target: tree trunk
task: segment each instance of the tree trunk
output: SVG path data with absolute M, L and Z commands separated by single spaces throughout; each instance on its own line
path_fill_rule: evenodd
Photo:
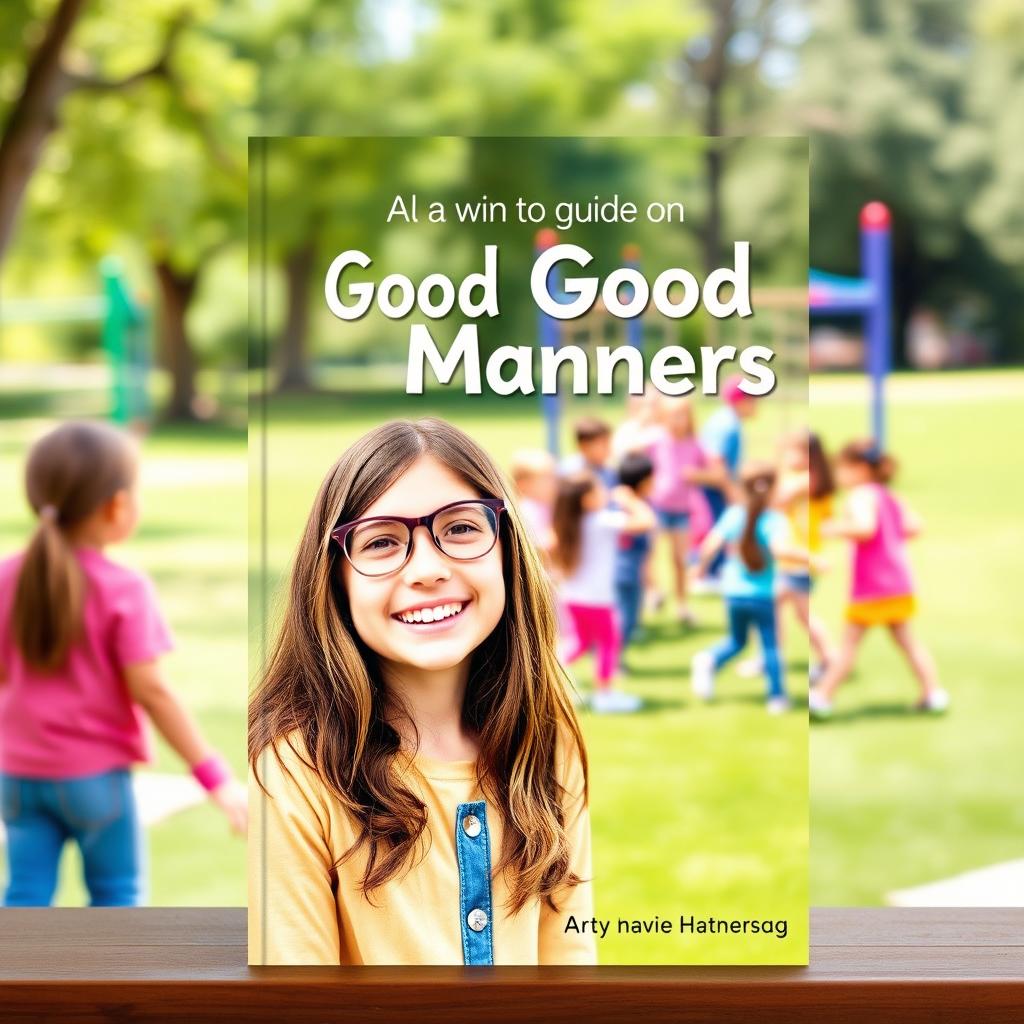
M 165 260 L 158 260 L 154 266 L 160 292 L 159 333 L 161 361 L 171 375 L 172 389 L 165 416 L 172 420 L 190 420 L 196 418 L 194 409 L 196 362 L 187 334 L 186 315 L 195 292 L 199 272 L 180 273 Z
M 40 44 L 29 60 L 23 87 L 11 110 L 0 141 L 0 264 L 12 237 L 15 222 L 25 191 L 38 162 L 46 137 L 57 126 L 57 110 L 67 83 L 61 65 L 62 52 L 69 36 L 85 6 L 87 0 L 62 0 L 50 18 Z
M 286 320 L 278 342 L 278 355 L 279 377 L 277 387 L 279 391 L 306 392 L 312 390 L 307 343 L 309 327 L 310 285 L 315 262 L 316 246 L 314 240 L 309 240 L 287 254 L 285 260 L 287 303 Z
M 734 0 L 712 0 L 711 11 L 713 21 L 709 52 L 703 67 L 706 98 L 704 133 L 709 139 L 722 136 L 722 99 L 728 76 L 727 46 L 734 30 Z M 722 222 L 722 202 L 721 197 L 724 162 L 721 143 L 709 143 L 705 155 L 705 174 L 708 203 L 704 239 L 704 259 L 706 274 L 720 266 Z

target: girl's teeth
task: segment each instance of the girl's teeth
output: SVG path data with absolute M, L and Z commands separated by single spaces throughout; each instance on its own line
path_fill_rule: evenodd
M 462 605 L 457 603 L 431 608 L 419 609 L 403 614 L 402 619 L 407 622 L 420 622 L 427 623 L 441 620 L 454 615 L 462 610 Z

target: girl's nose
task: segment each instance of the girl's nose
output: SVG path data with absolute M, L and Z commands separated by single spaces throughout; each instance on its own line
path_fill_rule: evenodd
M 404 581 L 410 585 L 417 583 L 426 584 L 447 580 L 451 575 L 449 560 L 437 547 L 427 529 L 424 525 L 421 530 L 418 526 L 413 532 L 412 541 L 413 550 L 403 571 Z

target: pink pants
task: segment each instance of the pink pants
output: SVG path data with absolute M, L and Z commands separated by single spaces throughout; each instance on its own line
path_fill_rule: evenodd
M 611 606 L 589 606 L 567 603 L 567 608 L 575 630 L 575 638 L 566 651 L 564 661 L 569 664 L 593 647 L 596 651 L 596 680 L 601 690 L 608 687 L 618 668 L 621 641 L 615 608 Z

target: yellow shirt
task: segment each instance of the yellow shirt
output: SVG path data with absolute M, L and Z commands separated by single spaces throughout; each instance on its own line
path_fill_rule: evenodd
M 809 533 L 808 544 L 809 550 L 813 553 L 819 552 L 823 546 L 821 530 L 822 523 L 832 517 L 833 505 L 831 495 L 826 497 L 809 499 L 808 522 Z
M 811 498 L 804 492 L 798 494 L 789 501 L 784 511 L 790 524 L 794 545 L 815 554 L 822 550 L 821 524 L 831 516 L 832 504 L 831 497 Z M 807 564 L 786 559 L 779 559 L 779 568 L 784 572 L 803 573 L 808 572 Z M 806 473 L 783 476 L 781 484 L 782 489 L 792 484 L 793 480 L 806 477 Z
M 455 832 L 458 805 L 483 799 L 472 762 L 436 762 L 417 755 L 407 781 L 427 806 L 427 854 L 372 894 L 372 904 L 358 888 L 365 866 L 365 848 L 340 866 L 334 866 L 357 839 L 357 826 L 319 778 L 283 740 L 278 742 L 284 765 L 267 749 L 260 755 L 260 777 L 270 796 L 251 781 L 249 859 L 249 963 L 256 965 L 400 965 L 464 963 L 459 877 Z M 502 830 L 497 809 L 487 806 L 487 820 L 492 863 L 492 937 L 494 964 L 591 964 L 597 962 L 593 936 L 564 930 L 572 914 L 577 922 L 593 918 L 589 813 L 583 801 L 583 773 L 579 759 L 558 757 L 560 781 L 569 793 L 564 810 L 573 872 L 585 881 L 556 895 L 557 912 L 536 900 L 511 917 L 506 908 L 508 889 L 504 877 L 493 873 L 501 852 Z M 304 751 L 298 734 L 291 735 L 293 746 Z

